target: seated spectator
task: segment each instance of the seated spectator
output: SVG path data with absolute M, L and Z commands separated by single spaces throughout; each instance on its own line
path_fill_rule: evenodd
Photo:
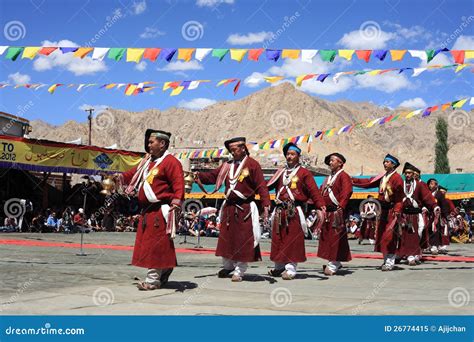
M 53 232 L 58 232 L 59 230 L 58 224 L 58 220 L 55 212 L 51 212 L 46 222 L 46 225 L 48 229 L 48 231 Z

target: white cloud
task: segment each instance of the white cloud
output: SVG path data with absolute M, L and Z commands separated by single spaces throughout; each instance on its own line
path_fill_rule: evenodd
M 139 62 L 139 63 L 135 65 L 135 69 L 142 72 L 143 71 L 145 71 L 147 67 L 147 63 L 144 61 L 143 61 Z
M 459 36 L 454 44 L 452 48 L 452 50 L 470 50 L 474 49 L 474 36 Z
M 196 3 L 197 6 L 202 7 L 212 7 L 217 6 L 221 4 L 233 4 L 234 2 L 234 0 L 197 0 Z
M 354 76 L 354 80 L 357 82 L 359 88 L 372 88 L 388 93 L 392 93 L 398 90 L 403 89 L 413 89 L 414 85 L 409 81 L 405 75 L 401 74 L 385 73 L 387 74 L 373 76 L 365 74 L 364 75 Z
M 346 91 L 354 85 L 354 81 L 349 77 L 343 77 L 339 79 L 338 83 L 335 83 L 331 78 L 327 78 L 323 83 L 315 79 L 304 81 L 300 89 L 303 91 L 315 94 L 322 95 L 331 95 L 345 91 Z
M 56 68 L 65 69 L 77 76 L 89 74 L 93 74 L 97 72 L 106 71 L 107 67 L 104 61 L 94 60 L 89 57 L 82 58 L 73 57 L 73 53 L 68 53 L 64 54 L 58 49 L 48 56 L 40 56 L 36 58 L 33 64 L 34 71 L 44 71 Z M 78 47 L 79 45 L 69 40 L 62 40 L 58 42 L 46 41 L 42 41 L 42 46 Z
M 168 64 L 163 68 L 159 68 L 156 70 L 161 71 L 168 71 L 173 72 L 177 71 L 198 70 L 202 70 L 203 68 L 201 64 L 197 61 L 193 60 L 189 62 L 182 61 L 178 61 L 172 62 Z
M 187 101 L 183 100 L 178 103 L 178 107 L 184 108 L 192 110 L 200 110 L 208 106 L 212 105 L 216 103 L 216 101 L 211 99 L 205 98 L 196 98 L 189 101 Z
M 246 45 L 264 42 L 266 40 L 272 38 L 273 34 L 272 32 L 267 32 L 261 31 L 263 32 L 253 33 L 249 33 L 245 35 L 241 35 L 237 33 L 233 34 L 230 35 L 227 39 L 227 43 L 234 45 Z
M 132 5 L 133 14 L 138 15 L 142 13 L 147 9 L 146 1 L 144 0 L 139 2 L 134 1 Z
M 415 98 L 406 100 L 401 103 L 400 103 L 399 107 L 412 108 L 419 108 L 426 107 L 427 105 L 427 104 L 422 98 L 418 97 Z
M 161 31 L 156 28 L 150 27 L 146 27 L 144 32 L 140 34 L 140 38 L 145 39 L 150 39 L 165 35 L 165 32 Z
M 107 105 L 94 105 L 84 104 L 78 107 L 78 108 L 80 111 L 84 111 L 91 108 L 94 108 L 94 110 L 93 114 L 95 115 L 99 114 L 104 111 L 109 109 L 111 107 Z
M 10 79 L 15 85 L 22 84 L 30 83 L 31 79 L 31 77 L 30 76 L 26 74 L 22 74 L 18 72 L 16 72 L 16 73 L 8 75 L 8 79 Z
M 253 72 L 251 75 L 244 79 L 244 85 L 245 85 L 250 88 L 252 88 L 260 86 L 264 81 L 263 77 L 267 75 L 257 72 Z
M 381 49 L 386 47 L 388 42 L 396 38 L 396 34 L 389 32 L 382 31 L 379 27 L 375 27 L 374 31 L 370 32 L 363 30 L 358 30 L 349 32 L 344 34 L 342 38 L 338 42 L 338 44 L 343 47 L 349 49 Z

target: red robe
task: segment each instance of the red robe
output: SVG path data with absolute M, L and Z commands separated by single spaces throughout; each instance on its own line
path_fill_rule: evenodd
M 232 260 L 242 262 L 251 262 L 261 260 L 260 250 L 259 246 L 254 247 L 254 240 L 252 220 L 250 213 L 250 202 L 254 201 L 256 193 L 260 195 L 260 201 L 263 206 L 270 206 L 270 199 L 268 191 L 260 165 L 257 161 L 248 156 L 241 173 L 242 176 L 247 168 L 248 175 L 238 180 L 235 189 L 243 194 L 247 199 L 243 200 L 233 192 L 230 193 L 222 210 L 221 225 L 216 252 L 216 256 L 220 256 Z M 221 165 L 217 168 L 209 172 L 199 172 L 199 180 L 204 184 L 215 184 L 217 180 L 219 173 L 223 165 Z M 229 175 L 227 175 L 225 181 L 225 193 L 227 194 L 230 186 Z
M 337 208 L 331 199 L 325 185 L 328 179 L 323 183 L 322 190 L 323 197 L 327 210 L 327 216 L 321 230 L 317 255 L 321 258 L 331 261 L 348 261 L 352 260 L 349 246 L 345 224 L 346 208 L 352 194 L 352 185 L 350 176 L 343 170 L 337 177 L 331 188 L 334 195 L 339 203 L 339 207 L 343 210 L 342 215 L 337 213 Z
M 400 175 L 395 172 L 388 181 L 387 188 L 390 187 L 392 193 L 390 194 L 388 203 L 385 199 L 384 193 L 379 192 L 378 199 L 382 206 L 382 211 L 376 232 L 376 238 L 375 251 L 385 254 L 395 254 L 396 252 L 398 238 L 396 233 L 397 225 L 397 219 L 395 215 L 402 212 L 403 198 L 405 197 L 403 189 L 403 181 Z M 362 188 L 371 188 L 380 186 L 383 177 L 373 177 L 369 179 L 364 179 L 352 178 L 353 185 Z
M 448 216 L 454 211 L 454 204 L 450 203 L 449 201 L 441 191 L 437 190 L 434 194 L 434 196 L 441 210 L 441 217 L 435 231 L 433 228 L 433 223 L 434 219 L 433 214 L 428 226 L 429 242 L 429 246 L 434 246 L 449 245 L 450 241 L 449 236 L 449 232 L 446 233 L 446 228 Z
M 403 218 L 406 223 L 402 230 L 402 235 L 401 235 L 397 250 L 397 255 L 403 257 L 421 255 L 420 238 L 418 233 L 419 223 L 419 215 L 422 215 L 422 208 L 425 207 L 432 212 L 437 205 L 435 200 L 426 184 L 418 181 L 414 181 L 416 185 L 412 198 L 417 203 L 418 207 L 416 209 L 408 198 L 405 198 L 403 202 Z M 410 191 L 408 187 L 406 191 Z M 413 182 L 412 184 L 408 186 L 413 186 Z
M 161 208 L 160 204 L 174 204 L 181 205 L 184 198 L 184 177 L 181 163 L 173 155 L 169 155 L 158 165 L 158 173 L 153 179 L 151 186 L 157 198 L 161 202 L 154 203 L 150 203 L 145 194 L 143 187 L 141 187 L 138 193 L 138 200 L 139 204 L 142 209 L 142 214 L 139 221 L 132 261 L 132 265 L 147 268 L 155 268 L 159 269 L 168 268 L 172 268 L 177 265 L 175 249 L 173 241 L 166 232 L 166 223 Z M 123 173 L 123 180 L 125 184 L 128 184 L 137 170 L 137 166 L 133 169 Z M 153 166 L 153 161 L 148 168 L 149 171 Z
M 366 239 L 375 240 L 376 217 L 372 218 L 363 218 L 362 220 L 360 229 L 359 236 L 355 235 L 359 238 L 362 239 Z M 368 208 L 368 204 L 365 204 L 365 206 L 364 210 L 366 211 L 370 210 Z
M 281 225 L 276 214 L 272 223 L 272 239 L 270 260 L 279 263 L 296 263 L 306 261 L 305 244 L 305 234 L 300 221 L 300 217 L 296 209 L 293 217 L 289 217 L 287 210 L 281 209 L 280 218 L 281 216 Z M 301 205 L 311 200 L 318 209 L 324 206 L 324 201 L 311 172 L 304 167 L 300 167 L 295 176 L 299 179 L 294 184 L 293 190 L 291 181 L 288 186 L 293 196 L 296 205 Z M 280 193 L 279 200 L 284 201 L 292 201 L 283 183 L 283 174 L 276 179 L 271 179 L 268 184 L 269 189 L 275 188 L 277 193 L 283 187 Z

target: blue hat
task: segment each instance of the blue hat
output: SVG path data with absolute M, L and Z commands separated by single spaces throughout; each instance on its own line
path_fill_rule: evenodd
M 385 160 L 383 161 L 388 160 L 395 164 L 395 168 L 399 166 L 400 164 L 399 160 L 395 157 L 389 154 L 387 154 L 384 159 Z
M 300 156 L 301 152 L 301 149 L 294 143 L 292 142 L 288 142 L 283 148 L 283 153 L 285 157 L 286 155 L 289 150 L 293 150 L 297 152 Z

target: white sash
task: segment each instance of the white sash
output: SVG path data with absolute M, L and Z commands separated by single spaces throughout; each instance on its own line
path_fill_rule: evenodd
M 326 185 L 324 189 L 324 191 L 327 191 L 330 198 L 333 203 L 337 206 L 339 206 L 339 202 L 334 194 L 332 190 L 332 186 L 337 178 L 337 176 L 344 170 L 342 169 L 333 175 L 328 176 Z

